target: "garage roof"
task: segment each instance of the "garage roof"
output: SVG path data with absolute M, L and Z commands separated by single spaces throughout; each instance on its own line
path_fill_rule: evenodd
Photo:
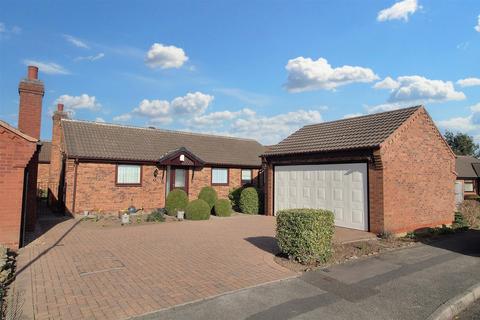
M 384 141 L 403 123 L 422 106 L 417 106 L 408 108 L 362 116 L 310 125 L 305 126 L 292 134 L 276 145 L 270 146 L 264 155 L 274 155 L 337 151 L 378 147 Z

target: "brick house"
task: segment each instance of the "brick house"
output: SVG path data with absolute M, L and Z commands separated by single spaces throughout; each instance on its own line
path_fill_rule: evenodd
M 58 110 L 54 113 L 49 176 L 50 203 L 71 213 L 81 213 L 85 211 L 108 212 L 116 212 L 126 209 L 131 205 L 148 210 L 165 206 L 165 197 L 172 188 L 180 188 L 186 191 L 190 199 L 196 199 L 202 187 L 213 186 L 220 198 L 227 198 L 229 191 L 247 184 L 258 185 L 262 183 L 258 178 L 261 167 L 261 155 L 265 148 L 255 140 L 146 128 L 73 120 L 68 119 L 68 115 L 63 110 L 63 106 L 59 105 Z
M 456 156 L 456 166 L 457 180 L 455 186 L 456 199 L 457 203 L 461 202 L 465 199 L 474 199 L 478 197 L 479 193 L 479 186 L 480 160 L 472 156 Z
M 276 145 L 270 146 L 262 157 L 266 167 L 266 214 L 271 215 L 282 209 L 297 207 L 330 208 L 335 214 L 336 225 L 378 233 L 383 232 L 401 233 L 424 227 L 452 223 L 454 216 L 455 157 L 425 109 L 421 106 L 347 119 L 305 126 Z
M 41 116 L 44 87 L 42 81 L 38 80 L 38 68 L 29 65 L 27 78 L 20 81 L 19 88 L 19 106 L 18 129 L 11 126 L 5 122 L 0 120 L 0 188 L 2 195 L 2 200 L 0 208 L 0 244 L 6 245 L 12 248 L 17 248 L 22 245 L 24 232 L 34 230 L 36 218 L 36 193 L 38 156 L 40 145 L 39 141 Z

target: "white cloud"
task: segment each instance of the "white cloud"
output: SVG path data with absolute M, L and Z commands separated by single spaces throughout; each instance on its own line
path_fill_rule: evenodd
M 376 89 L 388 89 L 392 90 L 398 88 L 399 84 L 399 83 L 390 77 L 387 77 L 381 81 L 377 82 L 373 87 Z
M 344 119 L 352 118 L 357 117 L 364 115 L 363 113 L 351 113 L 344 115 L 343 118 Z
M 73 45 L 79 48 L 83 48 L 88 49 L 89 47 L 85 42 L 73 36 L 66 34 L 63 35 L 64 39 Z
M 56 99 L 55 103 L 63 103 L 67 111 L 70 110 L 87 109 L 93 111 L 95 111 L 101 108 L 101 104 L 97 101 L 95 96 L 90 96 L 87 94 L 82 94 L 79 96 L 62 95 Z
M 105 123 L 106 122 L 103 118 L 99 117 L 96 117 L 95 120 L 95 122 Z
M 474 28 L 477 32 L 480 32 L 480 15 L 478 15 L 478 19 L 477 24 Z
M 113 120 L 115 122 L 126 122 L 132 119 L 132 115 L 129 113 L 125 113 L 127 114 L 122 114 L 114 117 Z
M 139 106 L 133 109 L 132 114 L 148 118 L 150 122 L 161 123 L 170 123 L 175 115 L 181 115 L 185 117 L 182 119 L 189 119 L 203 114 L 214 99 L 213 96 L 199 92 L 195 92 L 193 93 L 188 93 L 184 96 L 174 98 L 171 102 L 164 100 L 151 100 L 145 99 L 140 102 Z
M 462 87 L 479 86 L 480 86 L 480 78 L 470 77 L 469 78 L 461 79 L 456 82 L 456 83 Z
M 91 62 L 104 58 L 105 56 L 105 54 L 103 53 L 99 53 L 95 55 L 85 56 L 80 56 L 74 59 L 76 61 L 80 61 L 84 60 L 93 61 Z
M 170 102 L 163 100 L 151 100 L 145 99 L 140 102 L 138 107 L 133 110 L 133 114 L 134 113 L 138 115 L 150 118 L 170 118 Z
M 437 123 L 440 127 L 448 130 L 457 131 L 467 132 L 476 131 L 480 130 L 480 103 L 475 104 L 469 107 L 471 114 L 467 116 L 463 117 L 456 117 L 445 120 L 438 121 Z
M 66 69 L 60 65 L 52 62 L 43 62 L 35 60 L 33 60 L 27 59 L 23 61 L 25 65 L 33 65 L 38 67 L 41 72 L 48 74 L 64 74 L 62 75 L 70 74 L 70 72 Z
M 381 104 L 372 106 L 365 106 L 367 113 L 374 113 L 381 112 L 390 111 L 406 107 L 412 106 L 412 104 L 402 103 L 383 103 L 385 104 Z
M 227 121 L 232 120 L 240 116 L 240 115 L 251 116 L 255 115 L 255 111 L 250 109 L 246 108 L 239 111 L 227 111 L 229 110 L 214 112 L 205 115 L 195 116 L 194 118 L 187 122 L 189 125 L 201 127 L 208 126 L 213 126 L 222 125 L 223 122 Z
M 414 14 L 418 9 L 421 9 L 421 6 L 418 5 L 417 0 L 404 0 L 395 3 L 390 7 L 382 10 L 378 13 L 377 17 L 377 21 L 381 22 L 391 20 L 401 20 L 408 21 L 410 15 Z
M 154 43 L 151 47 L 147 53 L 145 60 L 146 64 L 151 68 L 159 68 L 163 69 L 172 68 L 180 68 L 188 59 L 183 49 L 173 46 L 166 46 L 162 44 L 158 43 Z
M 199 92 L 189 93 L 183 97 L 178 97 L 171 101 L 171 105 L 175 113 L 180 114 L 188 113 L 191 114 L 200 114 L 204 112 L 212 101 L 213 101 L 214 97 L 210 95 Z
M 323 89 L 332 90 L 340 86 L 352 83 L 364 83 L 371 82 L 379 78 L 371 69 L 362 67 L 345 65 L 340 67 L 334 68 L 330 65 L 326 59 L 320 57 L 317 61 L 310 58 L 299 57 L 289 60 L 285 68 L 288 73 L 288 79 L 285 87 L 291 92 L 299 92 Z
M 454 100 L 462 100 L 466 98 L 465 94 L 462 92 L 456 91 L 451 81 L 433 80 L 417 75 L 411 76 L 402 76 L 397 78 L 396 80 L 390 79 L 386 81 L 388 77 L 374 86 L 377 88 L 387 88 L 392 91 L 388 100 L 389 103 L 395 103 L 404 102 L 421 104 L 427 102 L 442 102 Z
M 21 29 L 21 28 L 17 26 L 13 26 L 10 28 L 7 27 L 5 23 L 1 22 L 0 23 L 0 39 L 3 38 L 9 38 L 9 36 L 13 34 L 13 35 L 20 34 L 22 30 Z

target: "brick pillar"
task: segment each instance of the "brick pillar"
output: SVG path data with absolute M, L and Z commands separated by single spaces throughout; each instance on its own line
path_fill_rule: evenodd
M 67 114 L 64 110 L 63 104 L 58 104 L 57 108 L 52 117 L 53 122 L 52 129 L 51 157 L 49 169 L 49 204 L 52 209 L 57 210 L 61 209 L 62 191 L 61 189 L 63 185 L 62 180 L 63 158 L 62 141 L 63 137 L 61 120 L 69 118 Z
M 38 68 L 34 66 L 28 66 L 28 74 L 27 78 L 20 81 L 18 90 L 20 98 L 19 103 L 19 108 L 18 127 L 20 131 L 34 138 L 40 139 L 41 118 L 42 108 L 42 101 L 44 93 L 44 85 L 42 81 L 38 80 Z
M 273 199 L 274 201 L 273 190 L 273 166 L 271 163 L 267 163 L 265 171 L 265 180 L 266 178 L 265 185 L 265 215 L 269 216 L 273 216 L 273 209 L 274 204 Z

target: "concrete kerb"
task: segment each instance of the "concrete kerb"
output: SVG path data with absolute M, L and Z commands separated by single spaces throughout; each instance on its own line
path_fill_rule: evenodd
M 452 319 L 457 315 L 467 308 L 472 304 L 478 299 L 480 299 L 480 283 L 472 286 L 464 292 L 454 297 L 443 304 L 433 313 L 426 320 L 448 320 Z

